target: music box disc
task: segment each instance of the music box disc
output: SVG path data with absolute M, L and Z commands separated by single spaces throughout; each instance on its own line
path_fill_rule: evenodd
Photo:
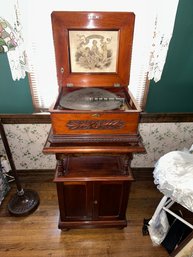
M 115 109 L 120 108 L 121 104 L 122 103 L 116 99 L 118 99 L 116 95 L 116 94 L 110 92 L 104 89 L 96 88 L 82 88 L 84 89 L 79 89 L 69 93 L 65 95 L 60 99 L 60 103 L 59 103 L 61 107 L 74 110 L 111 110 Z

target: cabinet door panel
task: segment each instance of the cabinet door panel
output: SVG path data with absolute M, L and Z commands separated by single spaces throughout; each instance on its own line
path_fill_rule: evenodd
M 128 182 L 122 181 L 103 181 L 101 182 L 96 182 L 94 185 L 94 211 L 93 215 L 95 219 L 115 219 L 124 218 L 124 214 L 126 209 L 128 197 Z
M 87 220 L 92 218 L 92 204 L 91 206 L 92 201 L 90 200 L 91 201 L 87 200 L 92 196 L 91 184 L 90 186 L 89 183 L 85 182 L 65 182 L 63 183 L 62 184 L 62 197 L 61 201 L 63 206 L 61 215 L 61 219 L 80 220 Z M 61 189 L 60 192 L 61 194 Z

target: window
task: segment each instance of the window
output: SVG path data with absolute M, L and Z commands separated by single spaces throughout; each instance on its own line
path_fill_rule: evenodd
M 97 2 L 86 0 L 80 2 L 73 0 L 67 2 L 58 0 L 52 1 L 47 1 L 41 9 L 37 2 L 32 0 L 24 1 L 19 1 L 19 9 L 21 14 L 23 31 L 26 45 L 26 51 L 28 58 L 28 63 L 30 70 L 29 77 L 34 104 L 37 110 L 47 110 L 57 95 L 59 86 L 57 81 L 55 59 L 52 34 L 51 15 L 52 11 L 62 10 L 67 11 L 121 11 L 130 11 L 135 13 L 135 28 L 132 54 L 130 78 L 129 89 L 136 99 L 138 104 L 142 106 L 148 73 L 150 79 L 159 80 L 164 64 L 170 39 L 172 34 L 178 0 L 150 0 L 142 1 L 138 0 L 118 1 L 109 5 L 107 1 Z

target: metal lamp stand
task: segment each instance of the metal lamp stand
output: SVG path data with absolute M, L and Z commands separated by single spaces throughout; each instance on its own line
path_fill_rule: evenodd
M 12 197 L 8 204 L 8 209 L 10 213 L 11 214 L 15 216 L 24 216 L 29 214 L 36 210 L 38 206 L 40 201 L 39 196 L 36 192 L 30 189 L 23 189 L 19 180 L 19 179 L 16 168 L 14 163 L 8 142 L 3 125 L 0 118 L 0 133 L 6 152 L 12 170 L 16 185 L 17 189 L 17 193 Z

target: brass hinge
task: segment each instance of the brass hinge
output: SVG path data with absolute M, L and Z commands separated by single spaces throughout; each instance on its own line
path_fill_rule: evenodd
M 118 83 L 114 83 L 114 87 L 120 87 L 120 84 Z

